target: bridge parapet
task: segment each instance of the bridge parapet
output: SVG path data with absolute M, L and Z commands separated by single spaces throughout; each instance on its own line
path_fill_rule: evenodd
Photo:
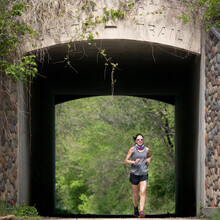
M 109 0 L 110 1 L 96 0 L 97 5 L 91 10 L 92 16 L 91 20 L 98 16 L 100 17 L 104 15 L 104 8 L 109 11 L 120 9 L 126 13 L 125 17 L 121 19 L 114 19 L 98 25 L 83 29 L 86 18 L 88 18 L 87 9 L 83 9 L 82 1 L 70 0 L 56 0 L 58 1 L 49 0 L 41 1 L 37 0 L 27 1 L 28 10 L 24 19 L 35 29 L 41 33 L 39 38 L 35 43 L 37 47 L 33 47 L 31 43 L 27 41 L 23 48 L 27 52 L 42 48 L 50 47 L 75 41 L 85 40 L 89 33 L 93 33 L 95 39 L 122 39 L 147 42 L 151 44 L 164 45 L 187 51 L 190 53 L 200 54 L 200 25 L 192 23 L 185 25 L 177 18 L 185 9 L 182 1 L 166 0 L 151 0 L 135 1 L 138 3 L 134 7 L 129 10 L 125 8 L 121 2 L 129 3 L 129 1 Z M 29 148 L 24 146 L 25 137 L 21 138 L 22 134 L 28 136 L 28 129 L 23 124 L 28 123 L 28 117 L 24 116 L 23 111 L 15 109 L 12 112 L 14 118 L 18 118 L 10 127 L 13 131 L 15 142 L 18 147 L 18 151 L 15 145 L 5 150 L 5 134 L 1 131 L 0 144 L 1 146 L 0 153 L 2 157 L 0 164 L 0 170 L 4 172 L 0 177 L 0 186 L 1 192 L 8 196 L 8 201 L 12 204 L 29 200 L 29 171 L 23 171 L 29 167 L 29 161 L 23 159 L 22 155 L 29 155 Z M 207 206 L 219 206 L 219 196 L 216 200 L 216 187 L 212 188 L 211 182 L 207 187 L 206 192 L 207 193 L 206 202 Z M 1 120 L 7 111 L 1 104 L 0 108 Z M 216 80 L 211 78 L 212 74 L 206 79 L 214 82 L 213 86 L 216 90 Z M 211 113 L 212 106 L 208 110 L 212 117 L 216 120 L 216 112 Z M 16 105 L 24 99 L 24 94 L 16 100 Z M 1 92 L 0 97 L 1 103 L 3 103 L 5 94 Z M 208 142 L 209 146 L 208 151 L 213 149 L 212 142 Z M 207 130 L 209 137 L 215 131 L 211 130 Z M 216 155 L 217 148 L 216 147 L 215 154 L 210 156 L 212 160 Z M 19 116 L 24 119 L 24 122 L 19 121 Z M 210 99 L 217 99 L 216 94 Z M 11 121 L 14 119 L 10 117 L 6 120 Z M 207 166 L 207 176 L 210 170 Z M 207 125 L 207 129 L 213 127 Z M 10 139 L 7 139 L 7 143 L 10 143 Z M 213 177 L 209 176 L 207 181 Z M 81 12 L 76 12 L 79 8 Z M 219 184 L 216 180 L 215 185 Z M 85 38 L 81 35 L 85 34 Z M 13 154 L 9 154 L 11 150 Z M 219 175 L 219 167 L 217 171 Z M 17 181 L 17 173 L 19 174 Z M 7 170 L 7 165 L 10 169 Z M 216 169 L 211 170 L 216 172 Z
M 185 9 L 184 3 L 179 0 L 151 0 L 137 1 L 131 8 L 128 1 L 123 1 L 115 0 L 109 1 L 97 0 L 90 10 L 80 1 L 71 0 L 67 1 L 57 1 L 47 0 L 45 1 L 27 1 L 28 9 L 25 19 L 32 27 L 41 33 L 41 37 L 35 43 L 36 47 L 34 49 L 30 43 L 26 43 L 25 47 L 25 51 L 31 51 L 40 48 L 48 47 L 60 44 L 87 39 L 88 34 L 92 33 L 95 39 L 123 39 L 145 41 L 150 43 L 161 44 L 185 50 L 195 54 L 200 54 L 200 25 L 193 23 L 185 25 L 179 18 Z M 94 24 L 96 20 L 101 20 L 106 13 L 113 14 L 113 19 L 106 20 L 106 23 Z M 119 16 L 114 17 L 117 12 Z M 88 25 L 85 25 L 86 21 Z

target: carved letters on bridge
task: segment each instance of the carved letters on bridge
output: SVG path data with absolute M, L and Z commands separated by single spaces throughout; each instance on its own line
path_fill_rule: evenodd
M 136 4 L 135 8 L 129 15 L 126 19 L 110 20 L 104 25 L 99 25 L 92 30 L 93 33 L 98 32 L 98 36 L 94 36 L 98 39 L 125 39 L 138 40 L 158 43 L 161 44 L 165 44 L 197 53 L 200 53 L 200 29 L 193 24 L 187 25 L 182 24 L 178 17 L 184 9 L 181 4 L 181 0 L 169 0 L 171 1 L 163 0 L 144 0 Z M 41 45 L 50 46 L 59 43 L 66 43 L 75 38 L 72 36 L 77 36 L 77 33 L 83 32 L 81 22 L 83 21 L 83 17 L 74 20 L 71 16 L 67 16 L 65 19 L 61 20 L 59 25 L 52 25 L 53 23 L 45 28 L 43 44 Z M 100 6 L 94 9 L 94 16 L 101 16 L 103 12 L 103 7 L 112 8 L 117 9 L 119 1 L 100 1 Z M 73 9 L 74 5 L 72 5 Z

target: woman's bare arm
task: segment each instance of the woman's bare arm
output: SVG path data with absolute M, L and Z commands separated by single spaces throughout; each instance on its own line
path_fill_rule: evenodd
M 147 146 L 146 150 L 147 148 L 147 157 L 146 162 L 149 163 L 151 162 L 151 159 L 150 150 Z
M 134 150 L 134 147 L 131 147 L 129 150 L 124 162 L 126 163 L 124 164 L 135 164 L 139 162 L 140 160 L 140 158 L 138 158 L 134 161 L 131 161 L 130 159 L 132 154 Z

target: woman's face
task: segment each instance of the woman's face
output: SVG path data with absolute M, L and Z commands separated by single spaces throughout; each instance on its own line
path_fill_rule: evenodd
M 144 142 L 144 138 L 140 135 L 138 135 L 136 139 L 136 144 L 139 144 L 137 145 L 142 146 Z

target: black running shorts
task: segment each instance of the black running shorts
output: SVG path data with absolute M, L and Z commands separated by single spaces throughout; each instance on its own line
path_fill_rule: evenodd
M 137 185 L 141 182 L 144 181 L 148 181 L 148 174 L 144 175 L 142 175 L 138 176 L 131 173 L 130 172 L 130 176 L 129 180 L 133 185 Z

